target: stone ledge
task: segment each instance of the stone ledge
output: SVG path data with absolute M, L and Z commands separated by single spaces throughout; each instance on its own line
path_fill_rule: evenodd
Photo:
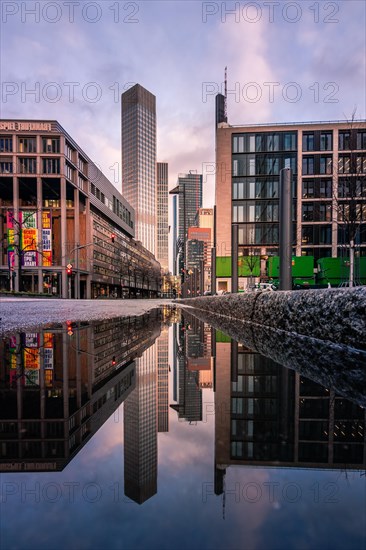
M 223 316 L 230 319 L 242 321 L 251 321 L 257 324 L 333 342 L 340 343 L 360 349 L 366 350 L 366 286 L 348 289 L 321 289 L 292 291 L 258 292 L 209 297 L 202 297 L 179 300 L 178 305 L 186 306 Z

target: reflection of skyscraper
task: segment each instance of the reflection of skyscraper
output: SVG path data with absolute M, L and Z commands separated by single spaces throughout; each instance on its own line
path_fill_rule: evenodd
M 155 240 L 156 228 L 156 100 L 155 96 L 138 84 L 137 84 L 122 94 L 122 183 L 123 195 L 135 209 L 136 239 L 142 242 L 145 247 L 154 254 L 156 253 L 156 244 Z
M 169 388 L 168 384 L 169 370 L 169 361 L 168 357 L 169 351 L 169 327 L 164 327 L 156 343 L 157 353 L 158 375 L 158 432 L 169 432 L 168 409 L 169 397 L 168 392 Z
M 127 497 L 139 504 L 143 503 L 157 493 L 157 384 L 156 345 L 154 343 L 136 362 L 136 387 L 124 403 L 124 490 Z
M 191 321 L 193 318 L 185 314 L 178 329 L 177 338 L 174 338 L 175 354 L 176 361 L 174 366 L 178 368 L 178 395 L 176 396 L 177 404 L 172 404 L 170 407 L 177 411 L 179 418 L 191 422 L 202 421 L 202 391 L 200 387 L 199 369 L 196 363 L 196 358 L 199 362 L 202 355 L 203 347 L 201 329 L 201 324 L 197 322 L 193 321 L 192 330 L 186 320 L 188 317 Z M 194 369 L 189 367 L 194 366 Z

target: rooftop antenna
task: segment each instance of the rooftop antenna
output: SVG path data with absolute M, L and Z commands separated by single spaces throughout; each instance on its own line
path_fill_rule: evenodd
M 224 86 L 224 95 L 225 99 L 224 106 L 224 111 L 225 121 L 227 122 L 228 119 L 227 114 L 227 66 L 225 67 Z

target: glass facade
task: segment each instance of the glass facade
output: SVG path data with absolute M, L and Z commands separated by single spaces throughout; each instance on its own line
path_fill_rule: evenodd
M 156 254 L 156 201 L 157 197 L 156 186 L 156 100 L 155 96 L 138 84 L 122 94 L 122 189 L 123 195 L 136 211 L 136 236 L 151 253 Z

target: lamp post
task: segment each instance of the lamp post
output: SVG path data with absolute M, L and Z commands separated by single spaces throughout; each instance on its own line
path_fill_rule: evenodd
M 79 299 L 80 289 L 80 280 L 79 259 L 79 250 L 85 248 L 94 244 L 94 242 L 92 242 L 84 245 L 80 245 L 79 243 L 70 251 L 69 255 L 71 256 L 74 251 L 76 251 L 76 276 L 75 295 L 75 299 Z M 70 283 L 71 285 L 71 280 Z

